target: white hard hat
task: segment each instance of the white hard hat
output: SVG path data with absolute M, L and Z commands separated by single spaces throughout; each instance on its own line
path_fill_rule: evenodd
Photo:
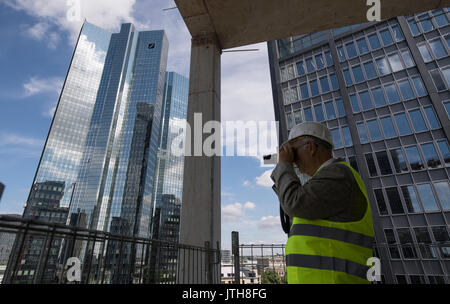
M 334 147 L 330 131 L 325 125 L 317 122 L 304 122 L 295 126 L 290 130 L 288 141 L 296 138 L 302 136 L 312 136 L 322 140 L 328 143 L 333 147 Z

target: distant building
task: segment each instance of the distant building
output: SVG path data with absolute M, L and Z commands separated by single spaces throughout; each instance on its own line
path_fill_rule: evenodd
M 6 266 L 13 246 L 16 235 L 17 234 L 11 233 L 0 232 L 0 266 Z M 21 218 L 21 215 L 13 214 L 1 214 L 4 216 L 12 217 Z

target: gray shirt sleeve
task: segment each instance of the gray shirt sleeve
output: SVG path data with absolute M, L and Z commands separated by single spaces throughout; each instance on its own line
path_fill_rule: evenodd
M 355 214 L 352 203 L 354 201 L 355 181 L 351 171 L 345 165 L 334 163 L 327 166 L 322 169 L 304 185 L 301 184 L 291 164 L 286 162 L 280 162 L 272 172 L 271 177 L 275 184 L 274 186 L 282 208 L 290 217 L 299 217 L 312 220 L 317 219 L 346 218 Z

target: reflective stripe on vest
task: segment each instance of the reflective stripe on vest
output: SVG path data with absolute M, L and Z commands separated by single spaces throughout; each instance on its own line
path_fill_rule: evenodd
M 313 282 L 326 283 L 369 283 L 366 278 L 366 274 L 369 268 L 366 264 L 367 259 L 372 256 L 372 246 L 374 242 L 374 237 L 371 211 L 364 184 L 358 173 L 345 162 L 340 162 L 350 169 L 356 181 L 366 200 L 366 212 L 361 220 L 354 222 L 335 222 L 324 220 L 310 220 L 294 217 L 286 247 L 286 259 L 288 283 L 309 283 Z

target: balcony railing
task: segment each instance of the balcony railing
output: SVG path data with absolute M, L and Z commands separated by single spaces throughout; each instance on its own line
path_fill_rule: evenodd
M 107 232 L 85 229 L 78 227 L 0 216 L 0 233 L 6 233 L 15 235 L 15 239 L 3 279 L 3 284 L 38 284 L 42 283 L 49 284 L 142 284 L 147 283 L 164 284 L 187 283 L 220 283 L 220 251 L 217 244 L 213 247 L 207 242 L 204 247 L 194 246 L 145 238 L 114 234 Z

